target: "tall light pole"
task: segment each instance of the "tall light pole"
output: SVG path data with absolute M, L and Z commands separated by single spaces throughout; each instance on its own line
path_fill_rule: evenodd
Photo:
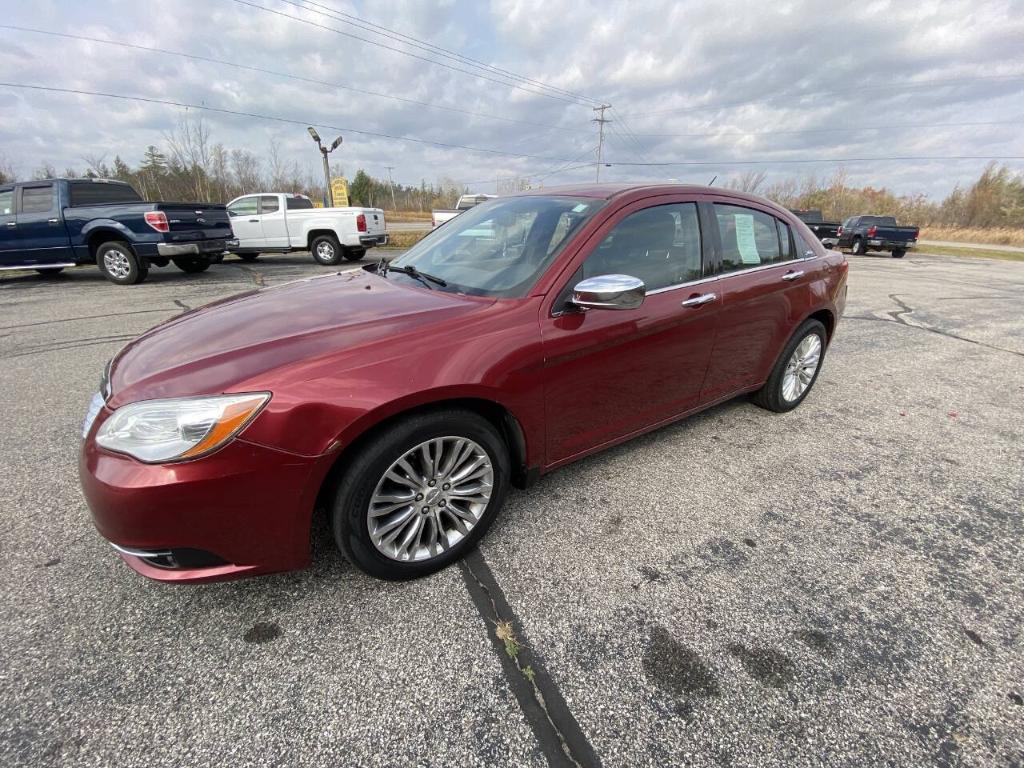
M 319 150 L 322 155 L 323 167 L 325 178 L 325 192 L 324 201 L 326 207 L 333 207 L 334 205 L 328 157 L 329 153 L 335 150 L 342 142 L 342 138 L 340 134 L 328 148 L 324 148 L 319 135 L 314 127 L 310 126 L 307 130 L 317 145 Z

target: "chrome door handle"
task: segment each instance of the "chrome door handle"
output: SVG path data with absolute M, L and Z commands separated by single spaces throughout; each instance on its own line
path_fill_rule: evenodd
M 17 224 L 16 222 L 7 222 L 6 226 L 9 228 L 14 228 L 18 225 Z
M 718 296 L 714 293 L 707 293 L 684 300 L 681 305 L 685 307 L 697 307 L 714 301 Z
M 806 272 L 802 271 L 793 271 L 789 272 L 782 277 L 782 279 L 788 281 L 792 281 L 797 279 L 803 276 Z
M 56 218 L 50 218 L 49 220 L 48 218 L 48 223 L 52 225 L 54 224 L 58 224 L 60 219 Z

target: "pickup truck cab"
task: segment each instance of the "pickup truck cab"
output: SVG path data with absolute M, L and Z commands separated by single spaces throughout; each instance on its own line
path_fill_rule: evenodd
M 265 252 L 284 253 L 309 250 L 318 264 L 335 266 L 343 259 L 356 261 L 364 257 L 367 249 L 388 243 L 383 209 L 378 208 L 348 207 L 316 208 L 307 196 L 287 193 L 259 193 L 237 197 L 226 206 L 239 243 L 230 250 L 245 261 L 252 261 Z
M 442 224 L 454 218 L 461 213 L 489 200 L 496 198 L 496 195 L 482 194 L 467 194 L 460 196 L 454 209 L 436 209 L 432 211 L 432 227 L 436 228 Z
M 848 247 L 853 255 L 863 255 L 870 250 L 883 251 L 890 251 L 894 258 L 902 258 L 908 249 L 916 247 L 919 231 L 918 227 L 897 225 L 896 218 L 889 216 L 866 215 L 850 217 L 839 227 L 837 247 Z
M 841 226 L 839 222 L 832 222 L 826 221 L 820 209 L 790 209 L 791 212 L 804 222 L 825 246 L 830 248 L 836 246 L 838 242 L 838 231 Z
M 109 281 L 124 285 L 139 283 L 145 279 L 151 266 L 166 266 L 171 263 L 187 273 L 200 273 L 221 257 L 234 236 L 223 204 L 147 202 L 127 183 L 100 179 L 50 179 L 34 181 L 0 184 L 0 270 L 34 269 L 46 275 L 60 272 L 63 268 L 95 263 Z

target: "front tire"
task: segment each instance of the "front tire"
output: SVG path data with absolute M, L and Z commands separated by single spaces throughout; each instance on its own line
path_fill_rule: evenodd
M 903 258 L 906 253 L 906 249 L 894 249 L 892 252 L 892 258 Z
M 432 574 L 465 555 L 486 532 L 504 503 L 510 480 L 510 461 L 507 446 L 497 430 L 485 418 L 468 411 L 447 409 L 407 417 L 362 445 L 338 485 L 331 514 L 332 530 L 338 547 L 352 563 L 374 577 L 390 580 L 404 580 Z
M 827 339 L 826 329 L 820 321 L 811 319 L 802 323 L 783 349 L 765 385 L 755 393 L 752 399 L 757 405 L 774 412 L 786 412 L 798 406 L 811 390 L 821 369 L 826 349 Z
M 343 251 L 337 239 L 332 235 L 321 235 L 314 238 L 311 244 L 311 250 L 314 260 L 319 264 L 326 266 L 330 266 L 337 265 L 342 259 Z
M 851 253 L 854 255 L 863 255 L 867 252 L 862 239 L 858 237 L 853 240 L 851 248 Z
M 96 262 L 104 276 L 110 281 L 119 285 L 131 285 L 143 282 L 148 274 L 148 264 L 137 256 L 129 243 L 122 241 L 112 241 L 101 244 L 96 250 Z
M 210 267 L 210 263 L 207 259 L 191 258 L 174 258 L 172 260 L 175 266 L 184 272 L 191 274 L 200 273 L 205 271 Z

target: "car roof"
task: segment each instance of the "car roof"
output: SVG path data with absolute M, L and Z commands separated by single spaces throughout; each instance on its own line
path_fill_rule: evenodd
M 766 205 L 784 211 L 778 204 L 759 196 L 723 187 L 713 187 L 702 185 L 680 184 L 662 184 L 618 182 L 614 183 L 589 183 L 540 188 L 519 193 L 523 195 L 562 195 L 610 200 L 624 196 L 639 197 L 672 194 L 707 194 Z

